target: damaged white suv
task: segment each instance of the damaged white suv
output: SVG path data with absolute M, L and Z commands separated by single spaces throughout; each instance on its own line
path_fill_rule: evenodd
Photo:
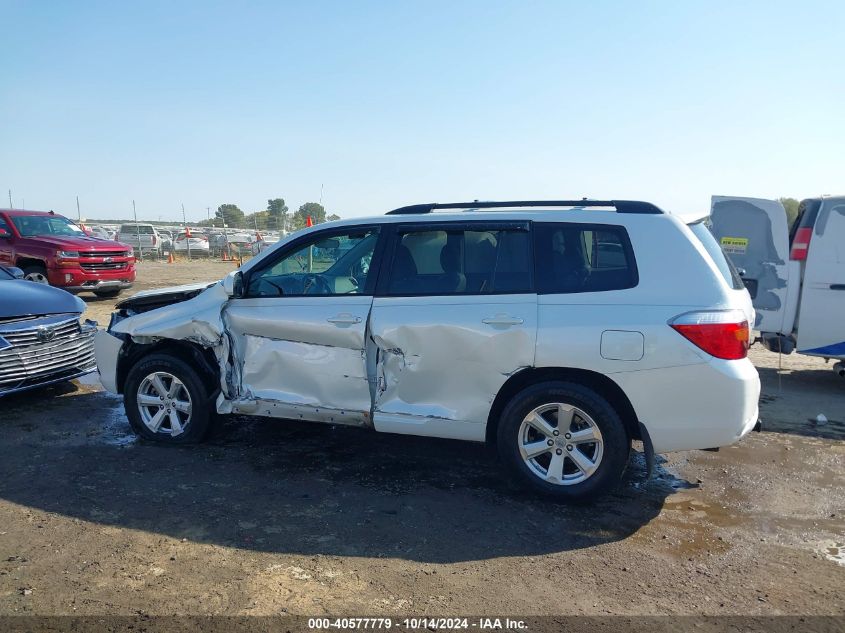
M 368 427 L 378 431 L 496 443 L 503 461 L 522 482 L 535 489 L 565 499 L 589 499 L 619 483 L 634 439 L 643 440 L 650 465 L 656 452 L 719 447 L 736 441 L 756 425 L 760 380 L 747 355 L 753 311 L 748 293 L 703 222 L 688 225 L 646 202 L 582 200 L 436 204 L 405 207 L 379 217 L 332 222 L 295 233 L 213 285 L 141 293 L 119 304 L 108 331 L 99 333 L 96 346 L 101 380 L 107 389 L 123 394 L 128 418 L 139 436 L 165 443 L 195 442 L 204 438 L 215 415 L 232 413 Z

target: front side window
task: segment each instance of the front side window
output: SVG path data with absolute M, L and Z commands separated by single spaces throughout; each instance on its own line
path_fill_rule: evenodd
M 532 291 L 529 235 L 527 230 L 511 229 L 476 230 L 415 230 L 399 231 L 387 292 L 391 295 L 437 295 L 515 293 Z
M 26 237 L 49 235 L 85 236 L 85 233 L 75 224 L 66 218 L 59 216 L 16 216 L 11 219 L 21 236 Z
M 535 264 L 538 293 L 573 293 L 617 290 L 635 287 L 638 282 L 637 270 L 627 233 L 623 227 L 606 225 L 587 225 L 560 223 L 536 223 L 534 227 L 535 239 Z
M 378 230 L 369 228 L 351 232 L 314 235 L 312 239 L 284 253 L 280 259 L 270 262 L 268 266 L 252 272 L 249 276 L 246 297 L 267 297 L 290 296 L 363 294 L 367 286 L 373 254 L 378 238 Z

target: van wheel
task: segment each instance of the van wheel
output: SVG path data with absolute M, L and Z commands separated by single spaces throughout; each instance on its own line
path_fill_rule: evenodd
M 500 456 L 521 483 L 536 491 L 562 500 L 577 501 L 590 501 L 618 486 L 627 465 L 631 443 L 619 415 L 605 398 L 593 390 L 577 383 L 561 382 L 546 382 L 529 387 L 515 396 L 504 409 L 497 431 L 497 445 Z
M 24 275 L 24 279 L 40 284 L 49 285 L 46 267 L 39 265 L 31 265 L 23 268 Z
M 128 375 L 124 389 L 124 403 L 127 416 L 134 431 L 143 438 L 167 444 L 183 444 L 199 442 L 207 435 L 211 424 L 213 404 L 200 376 L 192 367 L 177 357 L 163 353 L 146 356 L 133 366 Z

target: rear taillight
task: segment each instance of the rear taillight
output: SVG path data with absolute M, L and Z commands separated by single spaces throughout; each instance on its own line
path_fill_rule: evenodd
M 801 261 L 806 260 L 812 235 L 812 227 L 802 227 L 797 229 L 792 244 L 790 255 L 790 260 Z
M 702 350 L 715 357 L 728 360 L 734 360 L 746 358 L 750 341 L 750 327 L 743 312 L 736 310 L 726 311 L 699 311 L 682 314 L 668 323 L 671 327 Z
M 157 242 L 157 238 L 154 234 L 152 237 L 152 245 L 155 246 Z

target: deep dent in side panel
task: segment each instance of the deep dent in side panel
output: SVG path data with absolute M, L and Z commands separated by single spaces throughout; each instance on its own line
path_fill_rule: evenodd
M 425 350 L 417 333 L 419 329 L 398 325 L 380 335 L 370 335 L 376 350 L 373 414 L 461 421 L 486 422 L 492 402 L 508 377 L 531 364 L 514 365 L 514 361 L 519 359 L 520 350 L 530 349 L 533 343 L 530 336 L 519 330 L 498 334 L 495 346 L 490 346 L 488 337 L 471 331 L 447 326 L 432 325 L 425 328 Z M 450 354 L 457 365 L 463 366 L 456 380 L 443 380 L 440 368 L 425 359 L 442 357 Z M 485 354 L 474 354 L 472 348 L 485 348 Z M 491 362 L 479 362 L 475 358 L 483 358 Z M 490 358 L 491 349 L 495 351 L 494 358 Z M 487 398 L 480 398 L 479 394 L 487 394 Z

